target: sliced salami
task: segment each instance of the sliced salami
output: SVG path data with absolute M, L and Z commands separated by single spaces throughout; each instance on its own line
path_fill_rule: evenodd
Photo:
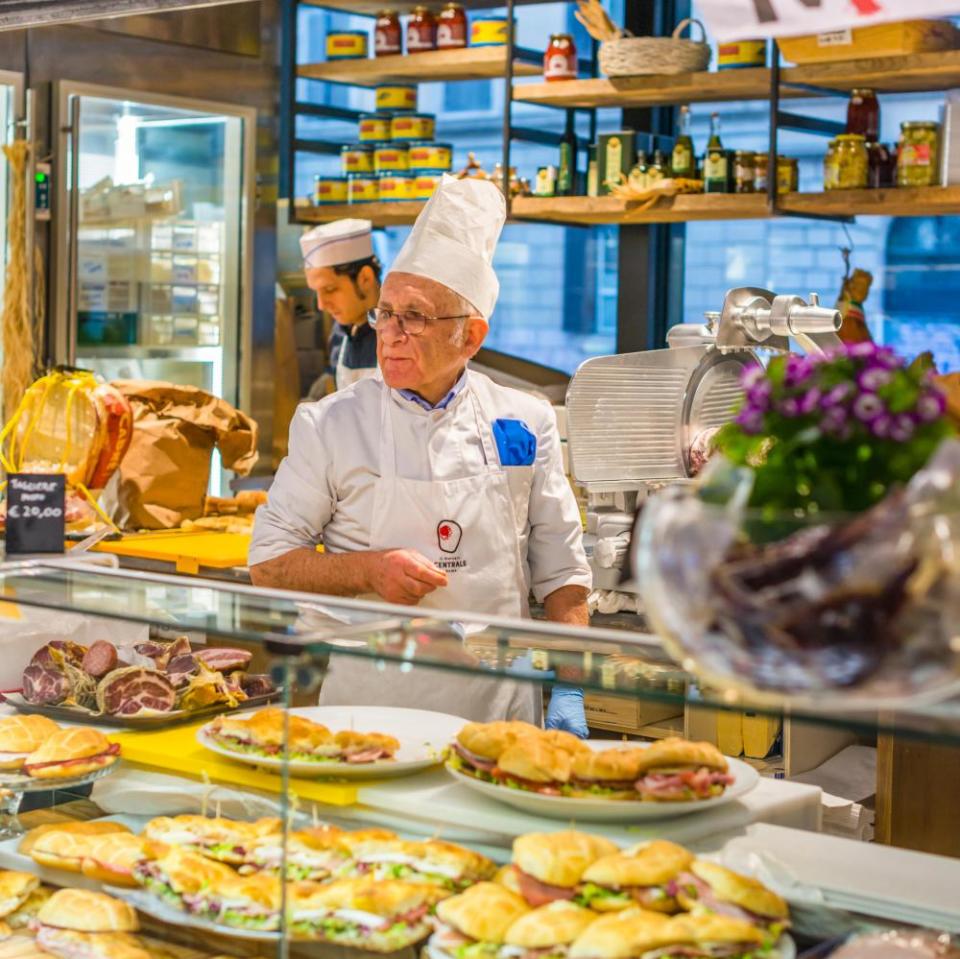
M 90 675 L 98 679 L 117 668 L 118 660 L 117 649 L 109 642 L 97 639 L 88 649 L 82 661 L 82 668 Z

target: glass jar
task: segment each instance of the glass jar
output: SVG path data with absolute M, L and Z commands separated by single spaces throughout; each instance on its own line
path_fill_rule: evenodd
M 896 155 L 887 145 L 880 143 L 867 143 L 868 155 L 868 188 L 890 188 L 896 186 Z
M 857 134 L 843 134 L 836 138 L 836 153 L 837 175 L 834 189 L 862 189 L 867 187 L 869 160 L 864 136 Z
M 880 116 L 879 104 L 875 92 L 871 89 L 853 89 L 848 103 L 846 133 L 851 134 L 858 134 L 864 137 L 867 142 L 875 142 L 879 139 Z
M 751 151 L 737 151 L 734 155 L 734 192 L 740 194 L 754 193 L 756 189 L 756 154 Z
M 398 14 L 393 10 L 383 10 L 378 14 L 375 25 L 375 56 L 399 55 L 403 53 L 401 24 Z
M 576 80 L 578 71 L 577 53 L 573 38 L 570 34 L 553 34 L 544 55 L 544 80 L 550 81 Z
M 777 171 L 777 190 L 778 194 L 793 192 L 797 192 L 799 187 L 799 166 L 798 159 L 794 157 L 778 156 Z
M 432 12 L 426 6 L 416 6 L 412 10 L 406 33 L 408 53 L 422 52 L 436 49 L 437 41 L 437 22 Z
M 767 191 L 768 187 L 768 175 L 767 177 L 769 159 L 769 155 L 764 152 L 758 152 L 754 154 L 755 174 L 754 186 L 755 192 L 762 193 Z
M 832 140 L 828 145 L 827 151 L 824 158 L 823 173 L 823 182 L 824 190 L 827 191 L 838 189 L 839 173 L 837 150 L 838 145 L 836 140 Z
M 939 185 L 939 142 L 940 124 L 930 121 L 920 122 L 905 122 L 901 124 L 901 133 L 897 167 L 897 185 L 903 187 L 924 187 Z
M 468 23 L 466 14 L 463 7 L 459 3 L 451 2 L 446 4 L 438 16 L 437 23 L 436 45 L 438 49 L 454 49 L 468 47 Z

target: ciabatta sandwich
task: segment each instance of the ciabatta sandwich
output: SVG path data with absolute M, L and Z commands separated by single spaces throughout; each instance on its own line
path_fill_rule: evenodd
M 721 795 L 735 780 L 729 773 L 727 760 L 714 745 L 704 742 L 692 742 L 678 738 L 668 738 L 656 742 L 639 752 L 636 789 L 643 800 L 660 802 L 702 800 Z
M 71 727 L 58 730 L 27 757 L 22 768 L 27 775 L 40 779 L 58 779 L 80 777 L 115 763 L 119 757 L 120 746 L 112 743 L 98 730 L 88 727 Z
M 212 859 L 234 865 L 247 864 L 250 851 L 258 841 L 270 838 L 280 841 L 282 834 L 282 821 L 274 818 L 265 818 L 252 822 L 188 814 L 171 817 L 158 817 L 148 822 L 144 829 L 144 838 L 150 841 L 172 846 L 180 846 L 186 850 L 196 852 Z
M 376 952 L 392 952 L 416 944 L 428 936 L 431 930 L 430 914 L 434 906 L 446 894 L 443 890 L 426 883 L 412 883 L 395 880 L 346 879 L 325 884 L 299 883 L 291 885 L 287 892 L 288 923 L 294 938 L 341 944 Z
M 94 841 L 103 838 L 102 836 L 56 830 L 52 830 L 41 836 L 33 843 L 30 854 L 32 859 L 40 865 L 69 872 L 81 872 L 82 864 Z M 129 832 L 105 835 L 121 835 L 130 836 Z
M 320 826 L 303 830 L 294 831 L 287 834 L 286 853 L 287 879 L 295 881 L 319 881 L 329 878 L 350 864 L 349 854 L 342 844 L 343 831 L 333 826 Z M 240 868 L 240 873 L 250 873 L 262 870 L 279 874 L 283 858 L 283 834 L 273 834 L 255 840 L 246 847 L 246 856 Z
M 347 834 L 340 840 L 352 863 L 340 874 L 349 877 L 368 877 L 374 879 L 398 879 L 413 882 L 428 882 L 450 892 L 458 891 L 481 880 L 490 878 L 496 870 L 494 863 L 482 855 L 454 844 L 437 840 L 407 841 L 394 837 L 377 839 L 360 834 L 360 838 Z
M 567 901 L 556 901 L 532 911 L 515 921 L 506 934 L 504 947 L 498 951 L 498 959 L 567 959 L 571 945 L 597 918 L 597 913 Z
M 138 887 L 133 874 L 135 866 L 146 858 L 145 842 L 143 838 L 126 833 L 112 833 L 106 835 L 90 837 L 86 846 L 86 850 L 81 862 L 80 871 L 86 876 L 109 885 L 123 887 Z
M 694 862 L 693 855 L 677 844 L 664 840 L 653 840 L 597 860 L 584 871 L 579 897 L 582 902 L 597 911 L 608 912 L 639 905 L 645 909 L 668 913 L 680 911 L 671 883 Z
M 33 847 L 43 836 L 50 832 L 67 832 L 75 835 L 94 836 L 116 833 L 130 833 L 130 829 L 124 824 L 109 820 L 95 820 L 83 822 L 50 823 L 36 827 L 25 834 L 18 846 L 18 853 L 27 856 L 31 855 Z
M 94 933 L 119 932 L 135 932 L 139 927 L 136 911 L 128 903 L 99 892 L 69 888 L 56 891 L 37 912 L 38 926 Z
M 569 787 L 563 791 L 565 795 L 581 798 L 601 798 L 615 800 L 634 800 L 638 798 L 635 784 L 640 771 L 640 757 L 644 750 L 611 748 L 601 751 L 591 751 L 573 756 Z
M 683 908 L 691 912 L 713 914 L 740 919 L 765 928 L 772 939 L 778 938 L 781 931 L 789 925 L 789 909 L 784 899 L 754 878 L 742 875 L 713 862 L 697 859 L 673 881 L 672 886 L 677 900 Z
M 29 755 L 37 749 L 60 728 L 55 722 L 41 715 L 19 715 L 7 716 L 0 721 L 0 771 L 9 771 L 21 769 Z
M 503 945 L 508 929 L 529 910 L 522 898 L 503 886 L 482 881 L 461 894 L 445 900 L 437 905 L 437 925 L 425 951 L 427 959 L 466 959 L 473 956 L 495 956 L 498 948 Z
M 679 948 L 676 938 L 678 933 L 669 930 L 671 920 L 661 913 L 648 912 L 637 907 L 602 916 L 589 926 L 572 944 L 569 951 L 570 959 L 653 959 L 665 947 Z M 676 956 L 681 957 L 683 951 L 677 951 Z M 662 953 L 665 957 L 675 953 Z
M 616 854 L 619 850 L 615 844 L 605 838 L 571 830 L 552 833 L 529 833 L 516 838 L 513 844 L 512 867 L 502 874 L 502 882 L 520 894 L 531 907 L 538 907 L 557 900 L 577 901 L 584 873 L 588 867 L 602 857 Z
M 455 768 L 490 782 L 490 776 L 503 752 L 520 738 L 535 736 L 540 732 L 538 728 L 526 723 L 511 721 L 497 721 L 488 723 L 468 723 L 461 729 L 451 747 L 451 761 Z

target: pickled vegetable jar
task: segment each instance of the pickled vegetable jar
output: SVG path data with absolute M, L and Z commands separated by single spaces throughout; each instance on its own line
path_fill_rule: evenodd
M 794 157 L 778 156 L 777 169 L 777 190 L 778 194 L 793 192 L 797 191 L 799 187 L 799 166 L 798 159 Z
M 859 134 L 844 134 L 836 137 L 836 177 L 834 189 L 862 189 L 867 187 L 868 179 L 869 160 L 864 136 Z
M 828 191 L 838 189 L 839 173 L 837 150 L 838 145 L 836 140 L 831 140 L 824 159 L 823 176 L 824 191 Z
M 901 134 L 897 170 L 897 184 L 902 187 L 921 187 L 939 185 L 939 142 L 940 124 L 930 121 L 921 122 L 905 122 L 901 124 Z

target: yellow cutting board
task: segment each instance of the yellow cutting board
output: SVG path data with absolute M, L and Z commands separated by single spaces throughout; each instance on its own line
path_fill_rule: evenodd
M 281 792 L 281 778 L 279 774 L 230 760 L 204 748 L 196 739 L 196 732 L 204 723 L 189 724 L 156 731 L 134 731 L 112 734 L 110 739 L 120 744 L 122 761 L 168 773 L 178 773 L 193 779 L 203 780 L 205 774 L 213 782 L 274 793 Z M 319 779 L 290 778 L 290 791 L 298 797 L 337 806 L 348 806 L 357 803 L 358 786 L 350 783 Z
M 146 533 L 126 534 L 119 540 L 100 543 L 93 549 L 117 555 L 173 563 L 178 573 L 196 574 L 201 567 L 223 569 L 246 565 L 251 538 L 250 534 L 209 531 L 166 530 Z

